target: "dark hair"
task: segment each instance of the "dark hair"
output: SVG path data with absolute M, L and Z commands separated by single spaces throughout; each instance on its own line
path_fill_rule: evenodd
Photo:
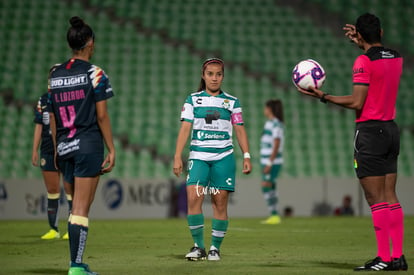
M 372 44 L 377 43 L 381 43 L 381 26 L 380 19 L 376 16 L 372 14 L 368 13 L 366 13 L 358 17 L 355 25 L 356 29 L 357 32 L 361 34 L 362 37 L 367 43 Z
M 76 16 L 73 16 L 69 21 L 71 25 L 67 32 L 67 39 L 68 43 L 72 50 L 77 51 L 81 50 L 81 49 L 85 48 L 90 39 L 94 39 L 94 33 L 90 26 L 85 23 L 80 17 Z
M 282 122 L 284 122 L 283 109 L 282 101 L 278 99 L 270 99 L 272 100 L 268 100 L 265 105 L 271 110 L 272 114 Z
M 202 75 L 203 75 L 205 70 L 207 66 L 207 65 L 212 64 L 218 64 L 222 66 L 223 73 L 224 71 L 224 63 L 221 59 L 217 58 L 209 58 L 203 62 L 202 69 Z M 205 81 L 202 77 L 200 83 L 198 90 L 199 92 L 207 88 L 206 87 Z

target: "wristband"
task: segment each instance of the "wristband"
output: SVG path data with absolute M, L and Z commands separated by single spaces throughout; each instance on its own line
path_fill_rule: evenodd
M 321 102 L 326 104 L 328 102 L 325 97 L 330 94 L 326 93 L 324 93 L 320 99 Z
M 250 159 L 251 157 L 250 153 L 249 152 L 245 152 L 243 155 L 244 159 Z
M 269 158 L 266 165 L 267 166 L 272 166 L 273 164 L 273 160 L 272 162 Z

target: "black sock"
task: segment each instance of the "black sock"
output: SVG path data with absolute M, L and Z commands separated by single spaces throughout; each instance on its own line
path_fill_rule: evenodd
M 48 220 L 50 227 L 51 228 L 57 231 L 58 231 L 58 215 L 59 203 L 59 199 L 48 199 L 48 206 L 47 210 L 48 216 Z

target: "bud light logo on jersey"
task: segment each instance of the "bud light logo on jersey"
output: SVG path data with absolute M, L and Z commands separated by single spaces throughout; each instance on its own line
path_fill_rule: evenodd
M 112 210 L 119 208 L 123 200 L 123 190 L 122 186 L 120 182 L 116 180 L 110 180 L 104 185 L 103 190 L 103 195 L 104 201 L 107 207 Z
M 70 87 L 83 85 L 88 84 L 88 79 L 86 74 L 82 74 L 74 76 L 62 77 L 52 78 L 50 81 L 50 85 L 52 89 L 55 88 L 66 87 Z

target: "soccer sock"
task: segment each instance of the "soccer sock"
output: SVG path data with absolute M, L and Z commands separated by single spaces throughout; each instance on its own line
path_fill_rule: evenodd
M 276 204 L 277 204 L 277 199 L 276 192 L 274 187 L 262 187 L 262 191 L 265 199 L 267 203 L 267 205 L 270 215 L 278 215 Z M 275 186 L 274 184 L 273 186 Z
M 58 219 L 59 199 L 60 195 L 59 193 L 53 194 L 48 193 L 47 195 L 48 199 L 48 203 L 47 210 L 48 220 L 50 227 L 51 228 L 57 231 L 58 231 Z
M 69 236 L 70 251 L 71 259 L 71 267 L 82 265 L 84 251 L 85 249 L 88 232 L 88 219 L 89 218 L 75 215 L 70 215 L 69 220 L 68 228 Z
M 382 202 L 384 203 L 379 203 L 371 206 L 372 216 L 373 223 L 376 236 L 377 246 L 377 256 L 380 257 L 383 261 L 388 262 L 390 261 L 390 244 L 389 240 L 390 234 L 389 236 L 390 229 L 389 231 L 390 215 L 390 209 L 387 202 Z
M 70 215 L 71 214 L 72 208 L 72 195 L 68 194 L 66 194 L 67 201 L 68 205 L 68 209 Z
M 390 209 L 390 236 L 392 244 L 392 258 L 400 258 L 403 254 L 403 249 L 404 227 L 404 215 L 403 210 L 399 202 L 395 204 L 393 204 L 389 205 Z
M 222 220 L 214 219 L 213 217 L 212 222 L 212 247 L 217 248 L 215 249 L 220 250 L 220 247 L 226 233 L 228 226 L 228 220 Z
M 196 246 L 203 249 L 205 248 L 204 241 L 204 215 L 202 214 L 197 214 L 195 215 L 188 215 L 187 218 L 188 223 L 192 237 Z

